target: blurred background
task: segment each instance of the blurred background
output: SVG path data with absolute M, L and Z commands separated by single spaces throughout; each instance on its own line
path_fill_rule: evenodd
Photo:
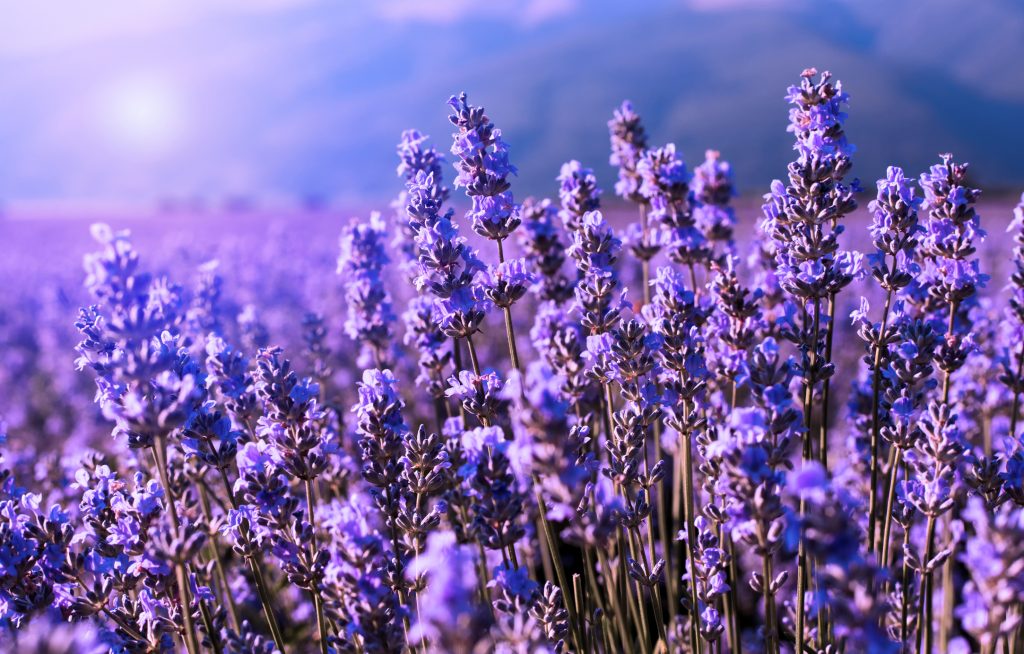
M 502 127 L 520 171 L 515 194 L 553 194 L 558 166 L 573 157 L 596 169 L 606 189 L 615 175 L 607 163 L 607 119 L 620 100 L 630 98 L 643 117 L 654 144 L 675 141 L 692 167 L 713 147 L 733 163 L 740 192 L 759 196 L 792 158 L 783 92 L 806 66 L 832 70 L 852 96 L 848 132 L 858 149 L 854 173 L 865 181 L 878 178 L 890 162 L 917 174 L 945 150 L 973 163 L 974 175 L 990 196 L 1024 187 L 1024 4 L 1018 0 L 829 0 L 651 0 L 637 3 L 608 0 L 379 0 L 364 3 L 299 0 L 101 0 L 36 0 L 4 3 L 0 13 L 0 209 L 9 217 L 151 209 L 195 211 L 276 207 L 384 207 L 400 188 L 393 149 L 402 129 L 416 127 L 448 149 L 447 97 L 464 89 Z

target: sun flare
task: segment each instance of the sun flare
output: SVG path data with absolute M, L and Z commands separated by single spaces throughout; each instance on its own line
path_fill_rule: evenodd
M 99 117 L 103 133 L 114 146 L 130 154 L 145 156 L 158 156 L 170 152 L 181 142 L 185 131 L 185 108 L 181 91 L 170 81 L 157 76 L 147 75 L 120 78 L 108 85 L 101 93 L 99 105 Z

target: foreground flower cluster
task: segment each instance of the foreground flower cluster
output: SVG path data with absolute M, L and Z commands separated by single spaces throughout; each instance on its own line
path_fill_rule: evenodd
M 844 132 L 848 96 L 830 76 L 808 69 L 787 92 L 795 158 L 764 198 L 758 238 L 747 249 L 737 244 L 732 167 L 714 150 L 690 171 L 673 144 L 653 147 L 636 110 L 624 102 L 609 123 L 616 193 L 639 217 L 620 230 L 604 213 L 594 171 L 572 160 L 558 174 L 558 200 L 514 199 L 509 145 L 489 117 L 463 94 L 448 101 L 454 133 L 447 158 L 414 129 L 400 137 L 398 174 L 405 184 L 391 221 L 377 214 L 343 228 L 337 265 L 346 307 L 336 315 L 306 315 L 301 353 L 272 346 L 255 310 L 228 303 L 217 267 L 203 266 L 195 289 L 151 273 L 125 233 L 94 226 L 99 250 L 85 259 L 90 304 L 77 313 L 77 368 L 95 382 L 95 403 L 114 441 L 34 466 L 15 455 L 0 470 L 0 645 L 16 651 L 135 652 L 580 652 L 1013 652 L 1024 646 L 1024 431 L 1018 420 L 1024 381 L 1024 198 L 1010 227 L 1016 246 L 1003 297 L 986 295 L 978 249 L 984 237 L 965 165 L 946 155 L 916 179 L 892 166 L 870 200 L 870 251 L 850 250 L 844 223 L 864 193 L 850 173 L 855 149 Z M 346 359 L 360 370 L 353 388 L 339 388 L 335 366 Z M 331 332 L 345 333 L 348 350 L 331 352 Z M 470 209 L 459 217 L 449 204 L 463 191 Z

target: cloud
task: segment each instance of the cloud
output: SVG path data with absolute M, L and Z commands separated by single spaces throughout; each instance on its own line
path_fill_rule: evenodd
M 719 11 L 728 11 L 738 9 L 775 9 L 784 8 L 799 3 L 792 0 L 685 0 L 684 4 L 688 7 L 696 11 L 710 12 Z
M 80 2 L 76 0 L 33 0 L 29 2 L 4 3 L 0 11 L 0 57 L 11 58 L 49 54 L 108 40 L 166 32 L 217 17 L 260 14 L 280 12 L 308 4 L 311 0 L 104 0 L 100 2 Z
M 381 18 L 397 22 L 426 22 L 440 24 L 452 24 L 473 18 L 493 18 L 510 20 L 526 26 L 531 26 L 574 13 L 579 7 L 579 0 L 493 0 L 484 4 L 476 0 L 435 0 L 431 3 L 420 0 L 382 0 L 375 5 L 377 13 Z

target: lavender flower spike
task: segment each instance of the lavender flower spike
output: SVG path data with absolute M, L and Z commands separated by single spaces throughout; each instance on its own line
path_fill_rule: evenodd
M 384 268 L 389 262 L 384 245 L 386 227 L 379 214 L 374 212 L 368 222 L 355 222 L 347 227 L 341 235 L 337 271 L 343 278 L 346 290 L 345 294 L 348 307 L 348 317 L 345 323 L 346 334 L 361 346 L 359 365 L 387 367 L 391 357 L 392 326 L 395 321 L 390 294 L 387 289 L 383 273 Z
M 647 137 L 639 116 L 634 110 L 631 102 L 626 100 L 613 113 L 613 119 L 608 122 L 611 144 L 610 164 L 618 168 L 619 179 L 615 187 L 616 195 L 635 203 L 646 203 L 646 197 L 640 192 L 641 178 L 637 170 L 640 159 L 647 147 Z
M 501 130 L 496 128 L 484 113 L 484 108 L 468 104 L 466 93 L 462 93 L 457 97 L 453 96 L 448 103 L 454 112 L 448 118 L 458 130 L 453 136 L 452 154 L 459 158 L 455 165 L 458 172 L 455 182 L 456 186 L 464 187 L 472 202 L 472 207 L 468 214 L 475 232 L 490 240 L 503 241 L 520 223 L 519 210 L 509 189 L 511 185 L 507 177 L 517 174 L 516 168 L 508 161 L 509 146 L 502 138 Z

